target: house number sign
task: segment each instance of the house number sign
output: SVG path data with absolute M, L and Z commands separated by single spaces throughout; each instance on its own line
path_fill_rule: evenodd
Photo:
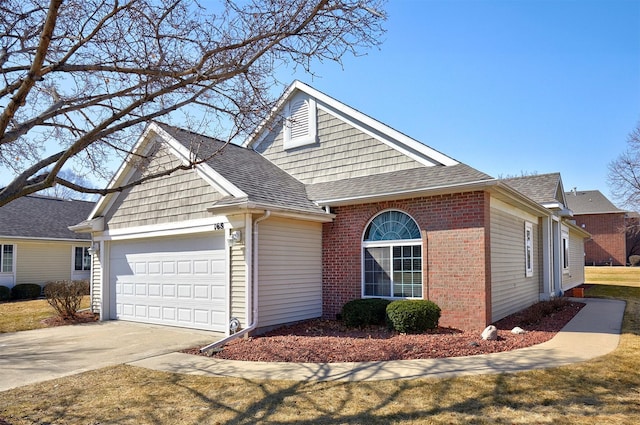
M 224 223 L 214 223 L 213 225 L 213 229 L 216 230 L 224 230 Z

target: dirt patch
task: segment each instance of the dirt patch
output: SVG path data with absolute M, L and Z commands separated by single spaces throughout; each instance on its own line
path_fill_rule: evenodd
M 549 340 L 569 322 L 585 304 L 577 302 L 566 302 L 555 311 L 538 318 L 536 324 L 522 325 L 522 318 L 531 316 L 530 312 L 525 311 L 505 318 L 495 323 L 498 330 L 498 341 L 485 341 L 481 339 L 480 332 L 469 332 L 448 328 L 438 328 L 430 332 L 419 334 L 400 334 L 389 330 L 384 327 L 372 327 L 364 329 L 348 329 L 338 321 L 326 320 L 311 320 L 277 329 L 264 335 L 231 341 L 213 356 L 220 359 L 277 362 L 343 362 L 399 360 L 454 357 L 474 355 L 514 350 L 542 343 Z M 517 326 L 526 330 L 526 334 L 515 334 L 510 331 Z M 197 347 L 183 351 L 190 354 L 202 355 Z
M 77 312 L 77 317 L 73 318 L 63 318 L 60 316 L 53 316 L 45 319 L 41 321 L 44 325 L 48 327 L 52 327 L 70 325 L 94 322 L 98 320 L 98 315 L 95 314 L 88 310 Z

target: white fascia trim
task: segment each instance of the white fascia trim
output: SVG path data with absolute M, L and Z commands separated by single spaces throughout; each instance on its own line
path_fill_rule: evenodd
M 235 197 L 246 197 L 247 195 L 208 165 L 202 162 L 195 167 L 200 177 L 209 183 L 218 192 Z M 157 129 L 155 130 L 173 150 L 177 157 L 182 160 L 184 165 L 190 163 L 193 158 L 194 153 L 158 126 L 153 124 Z
M 97 241 L 105 241 L 135 239 L 166 236 L 181 235 L 217 231 L 221 231 L 230 226 L 229 219 L 225 216 L 216 216 L 216 217 L 178 222 L 156 224 L 119 229 L 109 230 L 93 238 Z
M 411 195 L 418 196 L 422 194 L 443 193 L 454 193 L 469 190 L 478 190 L 493 186 L 497 183 L 497 179 L 491 179 L 457 184 L 436 186 L 400 191 L 382 193 L 370 195 L 320 200 L 314 201 L 321 206 L 329 206 L 346 205 L 354 203 L 371 202 L 395 198 L 402 196 Z

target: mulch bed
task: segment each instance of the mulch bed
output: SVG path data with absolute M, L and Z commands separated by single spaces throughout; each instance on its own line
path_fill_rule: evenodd
M 530 322 L 532 314 L 536 314 L 535 308 L 505 318 L 495 323 L 498 330 L 498 341 L 486 341 L 481 339 L 480 332 L 471 332 L 441 327 L 431 331 L 419 334 L 401 334 L 383 327 L 371 327 L 364 329 L 355 329 L 347 328 L 339 321 L 315 319 L 280 328 L 263 335 L 234 340 L 225 345 L 221 350 L 213 354 L 215 358 L 247 361 L 312 362 L 344 362 L 398 360 L 456 357 L 507 351 L 539 344 L 549 340 L 569 322 L 585 304 L 567 301 L 556 311 L 538 318 L 538 323 L 523 325 L 524 321 Z M 197 355 L 205 355 L 199 351 L 198 346 L 182 352 Z M 510 331 L 517 326 L 527 330 L 525 334 L 514 334 Z
M 77 316 L 74 318 L 63 318 L 60 316 L 55 316 L 44 319 L 40 321 L 48 327 L 52 327 L 68 325 L 87 323 L 94 322 L 98 320 L 98 315 L 95 314 L 88 310 L 77 312 Z

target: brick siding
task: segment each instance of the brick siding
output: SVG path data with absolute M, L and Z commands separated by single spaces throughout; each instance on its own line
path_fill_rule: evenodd
M 592 238 L 585 241 L 585 265 L 625 265 L 627 261 L 626 254 L 626 235 L 623 229 L 625 222 L 624 213 L 613 213 L 611 214 L 591 214 L 579 215 L 573 216 L 577 224 L 582 227 L 592 235 Z
M 345 303 L 361 297 L 361 243 L 365 228 L 371 219 L 383 210 L 396 209 L 405 212 L 415 219 L 422 232 L 423 246 L 423 298 L 433 300 L 442 310 L 440 325 L 469 330 L 483 329 L 490 322 L 490 310 L 489 195 L 479 191 L 404 200 L 335 207 L 336 218 L 333 222 L 324 224 L 323 231 L 323 318 L 335 318 Z

